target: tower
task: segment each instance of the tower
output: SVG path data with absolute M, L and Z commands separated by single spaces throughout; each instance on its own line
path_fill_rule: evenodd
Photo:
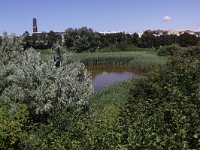
M 37 27 L 37 19 L 35 18 L 33 18 L 33 33 L 34 33 L 38 32 Z

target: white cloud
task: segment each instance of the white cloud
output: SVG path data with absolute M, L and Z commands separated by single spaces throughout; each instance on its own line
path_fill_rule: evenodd
M 171 21 L 172 19 L 172 17 L 168 16 L 164 16 L 162 20 L 167 21 Z

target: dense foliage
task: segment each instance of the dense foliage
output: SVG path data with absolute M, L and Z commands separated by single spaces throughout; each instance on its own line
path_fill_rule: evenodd
M 106 48 L 106 50 L 117 51 L 113 49 L 115 48 L 121 51 L 129 51 L 126 47 L 132 45 L 137 46 L 141 48 L 156 48 L 162 46 L 166 46 L 170 45 L 177 44 L 184 47 L 191 46 L 195 46 L 198 44 L 199 40 L 195 35 L 191 35 L 187 33 L 185 33 L 179 36 L 175 35 L 168 35 L 166 34 L 160 35 L 155 31 L 148 30 L 143 33 L 141 37 L 136 33 L 130 34 L 124 32 L 116 33 L 107 33 L 109 34 L 100 33 L 93 31 L 91 28 L 83 27 L 81 28 L 69 28 L 64 32 L 57 32 L 51 31 L 48 33 L 43 32 L 41 33 L 35 33 L 31 35 L 26 31 L 23 35 L 23 45 L 25 49 L 32 47 L 38 49 L 45 49 L 50 48 L 57 42 L 62 43 L 66 47 L 70 49 L 71 51 L 80 53 L 81 52 L 95 52 L 102 48 Z
M 198 43 L 198 39 L 195 35 L 191 35 L 187 33 L 183 33 L 185 34 L 180 35 L 178 39 L 179 43 L 179 45 L 185 47 L 192 46 L 196 46 Z
M 10 108 L 5 104 L 1 102 L 4 100 L 0 99 L 0 149 L 4 150 L 11 149 L 19 149 L 19 143 L 27 138 L 27 132 L 24 130 L 25 126 L 26 121 L 27 123 L 28 117 L 28 113 L 26 105 L 20 105 L 14 110 L 10 110 Z
M 83 64 L 75 60 L 76 54 L 72 58 L 59 43 L 52 46 L 52 55 L 50 59 L 45 62 L 40 58 L 40 54 L 33 49 L 24 49 L 23 41 L 14 36 L 9 36 L 5 34 L 2 41 L 2 45 L 0 49 L 0 149 L 27 149 L 33 150 L 42 149 L 46 150 L 63 149 L 83 149 L 99 150 L 106 149 L 198 149 L 200 148 L 200 85 L 200 51 L 199 47 L 190 47 L 174 56 L 170 62 L 155 71 L 147 77 L 134 80 L 115 87 L 96 95 L 91 98 L 93 91 L 91 84 L 91 78 L 85 69 Z M 152 64 L 159 60 L 158 64 L 165 63 L 164 57 L 160 57 L 152 53 L 142 52 L 134 52 L 134 58 L 132 52 L 122 53 L 96 53 L 92 55 L 85 53 L 78 57 L 88 63 L 93 62 L 125 63 L 139 65 L 140 69 Z M 165 47 L 166 53 L 173 56 L 179 48 L 178 46 Z
M 200 62 L 198 58 L 183 57 L 185 58 L 176 58 L 169 63 L 163 68 L 157 71 L 148 77 L 140 80 L 132 89 L 130 93 L 130 98 L 126 106 L 123 110 L 121 118 L 124 132 L 124 144 L 130 149 L 165 149 L 166 147 L 169 149 L 196 149 L 200 148 L 200 109 L 200 97 L 199 92 L 200 86 Z
M 183 48 L 178 45 L 170 45 L 168 46 L 164 46 L 159 48 L 158 51 L 158 55 L 161 56 L 172 56 L 177 55 L 182 52 L 180 51 L 183 51 Z
M 25 49 L 29 48 L 33 47 L 31 48 L 40 49 L 47 49 L 52 47 L 55 43 L 59 42 L 61 45 L 62 41 L 62 36 L 60 34 L 53 31 L 51 31 L 48 33 L 44 32 L 40 33 L 34 33 L 31 35 L 26 31 L 22 36 L 23 46 Z
M 101 45 L 100 37 L 98 33 L 93 31 L 92 29 L 89 29 L 85 27 L 83 27 L 79 29 L 74 29 L 70 28 L 65 31 L 64 39 L 65 39 L 64 45 L 71 50 L 79 53 L 80 52 L 86 51 L 89 52 L 95 52 L 99 50 L 99 48 Z
M 93 88 L 91 84 L 91 77 L 81 63 L 72 60 L 67 52 L 60 45 L 55 45 L 53 48 L 55 55 L 47 62 L 43 62 L 37 52 L 33 49 L 24 50 L 20 43 L 20 39 L 16 38 L 16 37 L 4 35 L 3 44 L 0 50 L 1 63 L 0 64 L 0 93 L 1 103 L 5 103 L 6 107 L 1 104 L 2 115 L 10 116 L 21 111 L 21 106 L 27 110 L 28 114 L 28 118 L 22 122 L 22 125 L 16 121 L 13 125 L 14 127 L 10 129 L 9 134 L 7 129 L 3 130 L 0 133 L 3 137 L 0 141 L 0 143 L 4 143 L 4 149 L 14 148 L 18 142 L 18 146 L 23 145 L 24 149 L 27 145 L 38 144 L 37 141 L 39 135 L 35 133 L 35 127 L 42 134 L 43 127 L 50 130 L 53 129 L 59 133 L 64 132 L 68 135 L 68 145 L 71 141 L 72 137 L 70 136 L 74 126 L 81 116 L 88 111 L 89 107 L 88 106 L 89 98 L 93 92 Z M 21 135 L 15 135 L 22 130 L 22 126 L 25 133 L 29 134 L 25 141 L 21 140 Z M 6 144 L 5 142 L 7 137 L 12 139 Z M 14 118 L 7 118 L 8 122 L 14 120 Z M 2 126 L 5 126 L 6 122 L 3 122 Z M 13 138 L 10 134 L 13 134 Z M 2 121 L 7 121 L 3 119 Z M 15 139 L 16 136 L 17 142 Z

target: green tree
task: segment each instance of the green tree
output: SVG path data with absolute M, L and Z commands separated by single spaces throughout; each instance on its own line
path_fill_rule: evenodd
M 180 35 L 178 39 L 179 43 L 179 45 L 185 47 L 192 46 L 196 46 L 198 43 L 198 39 L 195 35 L 191 35 L 187 33 L 183 33 L 185 34 Z
M 64 38 L 65 40 L 64 45 L 68 48 L 76 52 L 82 52 L 86 51 L 89 52 L 93 52 L 98 51 L 98 50 L 101 45 L 100 37 L 98 33 L 93 31 L 92 29 L 85 27 L 83 27 L 79 29 L 73 29 L 71 28 L 66 30 L 65 33 Z
M 137 46 L 139 41 L 139 35 L 136 33 L 134 33 L 131 37 L 132 44 Z
M 145 31 L 140 39 L 139 46 L 139 47 L 150 48 L 154 47 L 155 45 L 156 38 L 153 34 L 152 31 L 148 30 L 146 31 Z
M 50 48 L 55 44 L 56 44 L 57 41 L 60 45 L 62 42 L 61 35 L 57 34 L 53 31 L 50 31 L 47 36 L 48 46 Z

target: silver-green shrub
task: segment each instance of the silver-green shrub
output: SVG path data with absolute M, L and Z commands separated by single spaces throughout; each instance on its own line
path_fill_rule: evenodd
M 30 49 L 23 51 L 20 46 L 20 40 L 15 37 L 11 36 L 11 37 L 6 36 L 3 40 L 3 45 L 0 51 L 0 71 L 0 96 L 4 98 L 9 105 L 14 109 L 20 104 L 26 104 L 29 111 L 35 115 L 42 114 L 48 114 L 53 111 L 67 108 L 71 106 L 78 108 L 83 105 L 87 105 L 89 98 L 92 94 L 94 90 L 91 83 L 91 78 L 89 74 L 82 63 L 76 61 L 72 61 L 69 54 L 65 52 L 62 54 L 62 58 L 60 62 L 60 66 L 56 67 L 56 62 L 53 57 L 47 62 L 42 61 L 39 54 L 34 49 Z

